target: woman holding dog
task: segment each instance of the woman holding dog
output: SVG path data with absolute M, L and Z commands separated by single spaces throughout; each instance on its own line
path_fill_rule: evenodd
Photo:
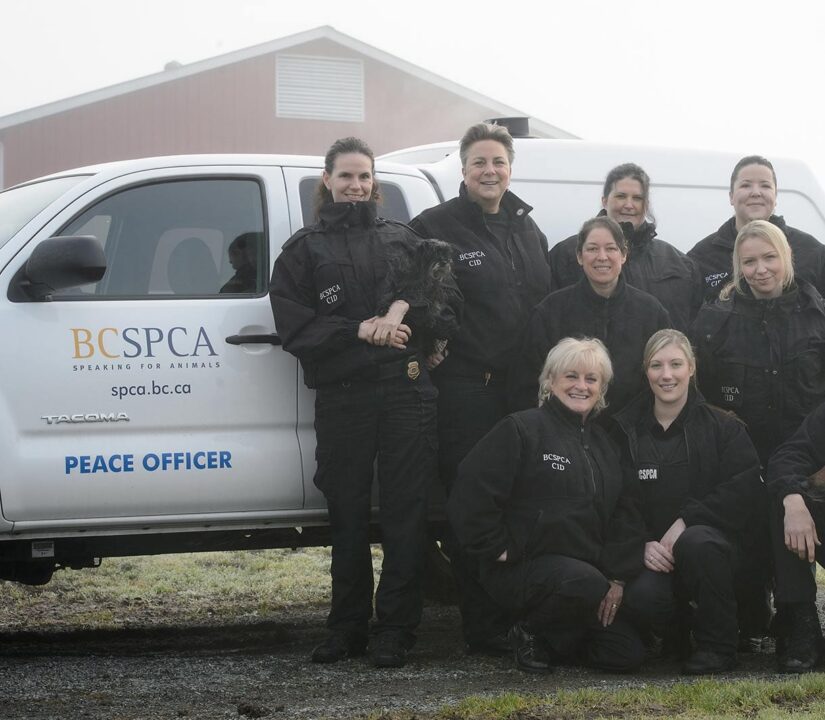
M 327 499 L 332 540 L 332 602 L 327 624 L 329 635 L 312 653 L 313 662 L 333 663 L 369 649 L 372 664 L 382 668 L 404 666 L 422 611 L 422 559 L 426 536 L 427 488 L 436 466 L 436 390 L 431 383 L 423 354 L 415 347 L 417 322 L 423 323 L 428 304 L 400 295 L 389 300 L 387 310 L 378 316 L 393 248 L 415 248 L 423 241 L 404 225 L 379 219 L 376 208 L 379 192 L 371 149 L 357 137 L 335 141 L 327 153 L 319 191 L 318 223 L 300 231 L 287 241 L 274 266 L 270 294 L 277 329 L 286 350 L 299 357 L 307 386 L 316 389 L 315 424 L 317 438 L 315 483 Z M 369 635 L 369 623 L 373 613 L 373 574 L 370 547 L 370 497 L 376 459 L 380 500 L 379 518 L 384 552 L 383 568 L 375 599 L 376 620 Z M 440 305 L 442 328 L 456 327 L 452 303 Z
M 439 390 L 438 417 L 440 477 L 448 495 L 451 491 L 458 465 L 462 458 L 508 410 L 506 376 L 515 357 L 520 336 L 532 307 L 548 294 L 551 288 L 550 269 L 547 263 L 547 240 L 530 217 L 532 208 L 508 190 L 514 153 L 513 140 L 505 127 L 481 123 L 469 128 L 459 144 L 463 178 L 458 196 L 420 214 L 410 225 L 424 237 L 444 240 L 453 246 L 453 271 L 464 300 L 461 327 L 444 352 L 432 357 L 433 379 Z M 472 561 L 463 557 L 456 543 L 446 538 L 458 587 L 464 638 L 470 651 L 499 652 L 506 647 L 503 636 L 510 622 L 486 596 L 476 581 Z
M 693 605 L 691 628 L 697 646 L 683 666 L 688 674 L 720 673 L 734 667 L 738 638 L 735 580 L 746 525 L 757 504 L 761 486 L 759 458 L 742 421 L 707 404 L 695 386 L 696 362 L 687 336 L 672 328 L 657 331 L 646 343 L 643 359 L 648 389 L 613 417 L 621 439 L 628 482 L 634 485 L 644 517 L 647 534 L 644 556 L 644 571 L 625 589 L 624 608 L 629 617 L 644 627 L 663 635 L 675 627 L 676 614 Z

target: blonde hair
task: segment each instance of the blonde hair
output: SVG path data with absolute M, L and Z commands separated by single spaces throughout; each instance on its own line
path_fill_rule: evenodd
M 767 242 L 778 254 L 783 267 L 783 277 L 782 288 L 784 292 L 794 283 L 794 273 L 791 248 L 784 233 L 780 228 L 765 220 L 753 220 L 744 225 L 737 235 L 732 254 L 733 274 L 732 281 L 725 286 L 720 293 L 720 298 L 728 299 L 734 290 L 740 294 L 744 294 L 742 266 L 740 254 L 741 243 L 750 238 L 756 238 Z
M 593 409 L 594 415 L 608 407 L 605 397 L 609 383 L 613 380 L 613 370 L 609 354 L 605 346 L 600 340 L 592 338 L 576 338 L 568 337 L 561 340 L 552 348 L 548 354 L 539 378 L 539 405 L 543 405 L 551 395 L 550 386 L 553 380 L 567 370 L 574 368 L 585 368 L 594 370 L 599 373 L 601 380 L 600 395 Z
M 695 385 L 697 368 L 695 354 L 691 344 L 686 335 L 678 330 L 670 328 L 666 328 L 656 332 L 650 337 L 645 346 L 643 354 L 643 370 L 647 371 L 654 356 L 661 350 L 669 345 L 674 345 L 683 352 L 689 364 L 693 369 L 693 375 L 691 380 Z

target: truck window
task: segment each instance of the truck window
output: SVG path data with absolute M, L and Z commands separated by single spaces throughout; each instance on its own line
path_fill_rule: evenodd
M 84 175 L 76 175 L 51 179 L 16 187 L 0 193 L 0 248 L 30 220 L 66 191 L 84 179 Z
M 383 218 L 408 223 L 411 219 L 406 201 L 399 185 L 378 178 L 383 199 L 378 209 L 378 215 Z M 317 176 L 301 179 L 299 186 L 303 225 L 307 226 L 315 223 L 314 193 L 319 180 Z
M 262 193 L 259 182 L 248 178 L 210 178 L 177 180 L 134 186 L 108 196 L 87 209 L 62 228 L 58 235 L 94 235 L 103 244 L 108 269 L 100 282 L 57 295 L 54 299 L 111 298 L 193 297 L 261 294 L 266 290 L 268 261 Z

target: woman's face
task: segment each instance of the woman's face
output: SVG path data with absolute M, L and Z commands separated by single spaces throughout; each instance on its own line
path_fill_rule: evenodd
M 367 156 L 360 153 L 346 153 L 336 156 L 331 174 L 324 171 L 322 178 L 325 186 L 331 193 L 334 202 L 357 202 L 369 200 L 372 194 L 374 183 L 372 160 Z
M 625 177 L 615 182 L 607 197 L 602 198 L 602 205 L 609 217 L 618 223 L 629 222 L 633 224 L 634 229 L 639 227 L 645 219 L 645 200 L 642 185 L 639 181 L 631 177 Z
M 482 140 L 474 143 L 468 149 L 466 164 L 462 169 L 464 181 L 470 200 L 480 205 L 485 213 L 498 213 L 500 202 L 510 183 L 511 168 L 506 149 L 500 142 L 493 140 Z
M 748 237 L 743 239 L 739 246 L 739 258 L 742 275 L 751 289 L 756 298 L 765 299 L 778 297 L 782 294 L 785 275 L 785 269 L 780 255 L 770 243 L 760 237 Z
M 733 189 L 730 193 L 730 202 L 734 209 L 736 220 L 736 227 L 740 228 L 752 220 L 768 220 L 774 212 L 776 205 L 776 189 L 771 169 L 763 165 L 757 164 L 752 164 L 741 168 L 733 184 Z
M 684 402 L 688 392 L 691 378 L 695 371 L 684 352 L 678 345 L 671 343 L 661 349 L 651 357 L 646 372 L 648 381 L 657 403 L 676 404 Z
M 609 295 L 616 286 L 623 265 L 626 259 L 613 235 L 607 228 L 595 227 L 589 233 L 577 258 L 594 290 L 600 294 Z
M 602 380 L 601 373 L 592 368 L 577 367 L 563 371 L 556 377 L 551 376 L 549 388 L 550 392 L 571 411 L 581 415 L 584 420 L 598 402 L 602 392 Z

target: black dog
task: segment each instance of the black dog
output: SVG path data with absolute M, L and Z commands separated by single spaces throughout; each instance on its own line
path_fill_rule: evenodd
M 386 247 L 387 274 L 382 282 L 376 315 L 384 316 L 395 299 L 403 298 L 414 308 L 427 307 L 423 318 L 417 318 L 414 340 L 425 356 L 444 349 L 445 340 L 455 329 L 455 317 L 448 305 L 452 278 L 451 247 L 448 243 L 433 239 L 422 239 L 417 244 L 405 243 L 392 243 Z

